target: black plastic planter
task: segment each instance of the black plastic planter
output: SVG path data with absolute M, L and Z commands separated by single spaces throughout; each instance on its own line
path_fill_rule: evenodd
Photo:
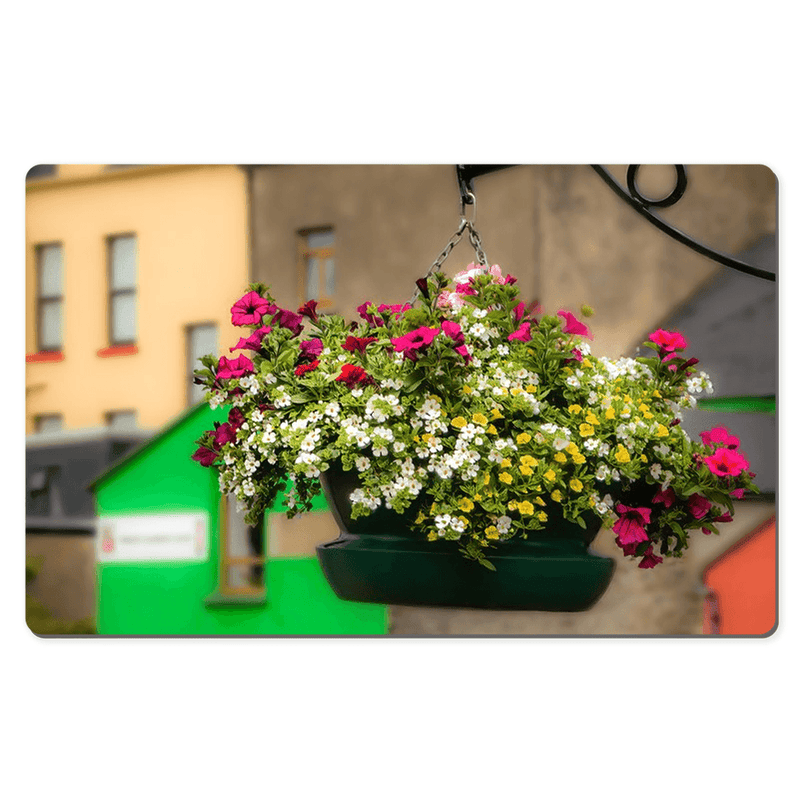
M 486 555 L 495 567 L 493 571 L 460 555 L 457 542 L 424 540 L 410 530 L 409 523 L 418 513 L 414 509 L 401 516 L 381 507 L 368 517 L 351 520 L 349 495 L 359 485 L 357 473 L 346 473 L 334 468 L 322 476 L 322 485 L 332 512 L 340 528 L 340 538 L 317 547 L 318 557 L 325 576 L 338 597 L 345 600 L 383 604 L 553 611 L 580 611 L 591 607 L 608 588 L 614 569 L 614 559 L 601 556 L 587 549 L 600 527 L 588 530 L 562 520 L 554 522 L 546 531 L 531 532 L 528 539 L 500 543 Z

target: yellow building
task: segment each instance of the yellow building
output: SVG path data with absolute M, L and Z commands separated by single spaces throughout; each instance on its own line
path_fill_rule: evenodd
M 29 172 L 26 185 L 26 432 L 103 427 L 152 429 L 161 426 L 203 395 L 190 382 L 196 356 L 213 351 L 224 352 L 239 339 L 230 321 L 230 307 L 241 295 L 249 279 L 247 174 L 235 165 L 178 166 L 82 165 L 40 165 Z

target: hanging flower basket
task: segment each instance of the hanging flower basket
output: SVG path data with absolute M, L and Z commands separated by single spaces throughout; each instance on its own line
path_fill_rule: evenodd
M 587 549 L 602 524 L 612 528 L 620 549 L 646 570 L 685 552 L 692 530 L 717 534 L 717 523 L 731 520 L 732 501 L 754 487 L 738 439 L 719 427 L 692 442 L 680 426 L 681 409 L 696 405 L 695 395 L 712 389 L 709 378 L 680 353 L 688 346 L 680 333 L 658 330 L 649 337 L 650 357 L 607 359 L 591 355 L 589 328 L 567 309 L 550 316 L 519 299 L 516 281 L 497 266 L 471 264 L 452 281 L 437 273 L 417 281 L 419 297 L 401 306 L 363 302 L 353 323 L 335 315 L 318 315 L 312 300 L 294 312 L 278 306 L 265 285 L 256 283 L 232 308 L 232 322 L 249 330 L 234 347 L 237 358 L 207 356 L 196 376 L 212 405 L 230 404 L 228 421 L 205 433 L 193 458 L 219 470 L 220 488 L 243 504 L 252 525 L 285 489 L 290 516 L 310 509 L 312 498 L 324 489 L 341 531 L 340 538 L 317 548 L 327 580 L 341 598 L 365 602 L 542 610 L 582 610 L 598 600 L 610 582 L 614 562 Z

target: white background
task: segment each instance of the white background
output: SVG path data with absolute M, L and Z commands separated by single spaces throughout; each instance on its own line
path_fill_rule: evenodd
M 6 368 L 18 376 L 4 394 L 6 432 L 14 445 L 5 481 L 13 517 L 6 527 L 4 729 L 10 733 L 3 776 L 13 798 L 233 798 L 256 795 L 289 798 L 629 798 L 787 797 L 796 781 L 797 654 L 796 515 L 788 503 L 780 502 L 780 627 L 770 639 L 270 640 L 41 640 L 23 625 L 23 470 L 12 462 L 23 457 L 24 174 L 34 163 L 766 163 L 780 179 L 781 451 L 780 493 L 797 485 L 794 391 L 797 260 L 797 30 L 791 4 L 766 0 L 756 6 L 722 2 L 524 4 L 518 2 L 227 4 L 145 2 L 130 6 L 80 2 L 10 5 L 0 35 L 3 72 L 2 247 Z

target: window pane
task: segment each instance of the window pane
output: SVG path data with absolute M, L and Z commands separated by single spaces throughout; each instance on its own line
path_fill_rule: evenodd
M 133 293 L 117 295 L 112 297 L 112 311 L 111 330 L 113 343 L 132 342 L 136 341 L 136 299 Z
M 110 412 L 107 416 L 108 427 L 114 430 L 133 430 L 137 428 L 137 411 L 119 411 L 117 412 Z
M 44 298 L 49 297 L 60 297 L 62 293 L 62 249 L 60 245 L 48 245 L 40 249 L 40 255 L 39 296 Z
M 43 301 L 40 305 L 40 322 L 39 333 L 40 337 L 39 346 L 39 350 L 57 350 L 61 348 L 62 342 L 62 305 L 60 300 L 58 301 Z
M 306 295 L 305 300 L 317 299 L 319 296 L 319 260 L 312 256 L 307 260 L 306 285 Z
M 48 414 L 36 417 L 35 422 L 35 430 L 38 432 L 49 432 L 61 430 L 63 426 L 63 417 L 59 414 Z
M 325 263 L 325 295 L 332 298 L 335 293 L 334 266 L 334 259 L 327 259 Z
M 137 248 L 136 237 L 132 236 L 118 237 L 111 240 L 111 289 L 135 288 L 137 273 Z
M 320 231 L 307 234 L 306 239 L 307 246 L 310 248 L 327 247 L 333 246 L 334 242 L 334 234 L 332 230 L 328 230 L 326 231 Z
M 218 333 L 216 324 L 203 325 L 193 326 L 188 330 L 188 359 L 189 403 L 194 404 L 203 400 L 205 392 L 205 387 L 193 383 L 193 371 L 202 367 L 199 358 L 209 354 L 218 355 Z

